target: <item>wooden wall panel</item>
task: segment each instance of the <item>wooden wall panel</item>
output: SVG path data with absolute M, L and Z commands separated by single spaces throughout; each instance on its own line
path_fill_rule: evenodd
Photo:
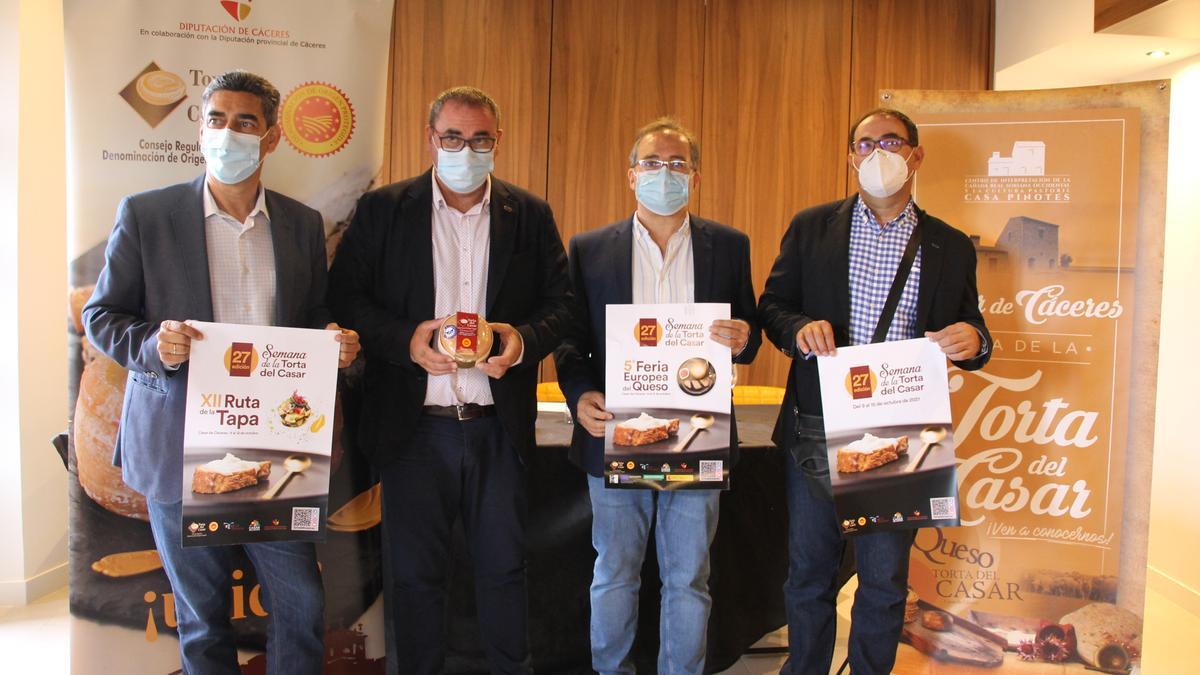
M 603 2 L 555 0 L 553 18 L 549 167 L 547 195 L 566 245 L 575 234 L 599 227 L 632 213 L 636 203 L 627 181 L 628 155 L 636 129 L 662 115 L 674 115 L 686 126 L 699 134 L 703 66 L 704 0 L 607 0 Z M 552 358 L 542 362 L 542 379 L 556 379 Z
M 847 126 L 862 113 L 880 106 L 878 91 L 885 88 L 982 90 L 991 87 L 994 18 L 993 0 L 853 0 L 853 50 L 851 74 L 850 115 Z
M 1094 32 L 1100 32 L 1138 14 L 1163 3 L 1166 0 L 1095 0 L 1094 7 Z
M 672 114 L 699 134 L 703 153 L 700 186 L 690 206 L 695 212 L 744 230 L 751 236 L 755 287 L 760 293 L 789 217 L 802 208 L 843 196 L 852 184 L 844 162 L 846 126 L 860 113 L 875 106 L 880 88 L 987 89 L 991 79 L 993 0 L 605 0 L 397 0 L 394 20 L 387 173 L 393 181 L 424 171 L 431 161 L 422 138 L 429 100 L 445 87 L 468 83 L 488 91 L 501 105 L 505 135 L 497 162 L 497 175 L 547 197 L 554 209 L 564 239 L 630 214 L 635 205 L 624 175 L 633 131 L 656 116 Z M 788 364 L 775 349 L 765 347 L 755 364 L 738 372 L 741 383 L 783 385 Z
M 704 118 L 702 136 L 702 196 L 698 213 L 745 231 L 752 241 L 752 264 L 756 292 L 760 294 L 789 220 L 799 209 L 841 197 L 845 178 L 843 135 L 848 103 L 850 56 L 850 6 L 842 0 L 710 0 L 705 60 Z M 739 368 L 739 383 L 784 386 L 790 361 L 766 343 L 751 366 Z
M 551 0 L 395 0 L 391 128 L 391 180 L 399 180 L 424 171 L 433 163 L 423 136 L 430 102 L 440 91 L 455 85 L 475 85 L 493 97 L 500 108 L 503 137 L 496 159 L 496 176 L 544 196 L 546 183 L 550 57 Z
M 554 3 L 551 90 L 548 198 L 566 241 L 577 233 L 595 228 L 632 213 L 636 205 L 626 177 L 629 150 L 636 130 L 656 117 L 671 114 L 696 132 L 700 129 L 705 7 L 703 0 L 608 0 L 601 2 L 558 0 Z

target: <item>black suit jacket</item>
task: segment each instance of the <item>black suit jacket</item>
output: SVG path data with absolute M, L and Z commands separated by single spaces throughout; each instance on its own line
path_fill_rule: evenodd
M 337 252 L 330 273 L 330 305 L 341 325 L 359 331 L 365 357 L 364 399 L 359 430 L 360 445 L 377 466 L 384 466 L 403 454 L 425 402 L 427 373 L 410 359 L 409 344 L 418 323 L 434 318 L 435 302 L 432 237 L 433 192 L 431 170 L 422 175 L 364 194 Z M 535 446 L 537 364 L 557 346 L 568 317 L 569 284 L 565 252 L 550 208 L 544 200 L 493 177 L 490 206 L 490 238 L 485 319 L 512 324 L 524 339 L 524 359 L 501 378 L 489 380 L 499 419 L 510 441 L 522 453 Z
M 809 208 L 796 214 L 789 226 L 759 302 L 759 317 L 769 339 L 794 361 L 789 374 L 784 402 L 774 431 L 774 442 L 783 449 L 794 438 L 797 420 L 800 415 L 820 416 L 822 411 L 816 359 L 806 359 L 796 353 L 795 335 L 802 326 L 817 319 L 831 322 L 837 346 L 849 345 L 850 298 L 849 293 L 849 240 L 851 219 L 857 194 L 846 199 Z M 956 322 L 968 322 L 981 332 L 983 339 L 982 354 L 954 364 L 969 371 L 984 366 L 991 353 L 991 339 L 978 308 L 978 293 L 976 285 L 976 253 L 968 236 L 918 208 L 916 212 L 921 226 L 921 264 L 917 308 L 917 333 L 940 330 Z
M 574 237 L 570 244 L 569 265 L 574 294 L 571 326 L 555 356 L 559 381 L 571 412 L 575 416 L 579 397 L 590 390 L 604 391 L 605 355 L 605 307 L 609 304 L 628 304 L 632 302 L 632 264 L 633 224 L 632 217 Z M 731 304 L 731 317 L 748 321 L 751 327 L 749 343 L 734 362 L 750 363 L 762 342 L 755 315 L 748 237 L 741 231 L 694 216 L 690 217 L 695 280 L 694 298 L 697 303 L 726 302 Z M 593 476 L 603 476 L 604 441 L 592 436 L 580 425 L 575 426 L 570 454 L 571 460 Z

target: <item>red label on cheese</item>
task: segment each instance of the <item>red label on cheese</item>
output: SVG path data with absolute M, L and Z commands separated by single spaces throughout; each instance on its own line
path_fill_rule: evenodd
M 475 353 L 476 345 L 478 331 L 478 315 L 474 313 L 462 312 L 458 312 L 456 316 L 456 337 L 455 352 Z

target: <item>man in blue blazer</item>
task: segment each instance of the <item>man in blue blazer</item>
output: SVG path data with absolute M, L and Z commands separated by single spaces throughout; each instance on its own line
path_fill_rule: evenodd
M 717 525 L 719 490 L 606 490 L 603 479 L 604 423 L 613 416 L 605 408 L 605 307 L 609 304 L 730 302 L 732 320 L 714 322 L 710 329 L 713 339 L 731 348 L 735 364 L 752 362 L 762 339 L 756 324 L 748 237 L 739 231 L 687 213 L 690 189 L 698 184 L 699 148 L 693 135 L 671 118 L 655 120 L 636 134 L 627 176 L 638 203 L 633 216 L 571 239 L 568 263 L 575 296 L 572 328 L 555 354 L 559 380 L 577 424 L 570 451 L 572 460 L 587 472 L 593 511 L 593 542 L 597 555 L 591 591 L 591 629 L 592 667 L 600 673 L 633 672 L 630 654 L 636 631 L 641 568 L 650 526 L 656 524 L 656 546 L 663 585 L 658 673 L 704 673 L 707 623 L 711 601 L 708 591 L 709 549 Z
M 240 674 L 230 617 L 232 559 L 228 547 L 181 547 L 181 514 L 183 437 L 190 343 L 204 338 L 187 320 L 340 330 L 325 307 L 326 263 L 323 223 L 319 212 L 261 186 L 262 160 L 278 146 L 281 131 L 276 122 L 280 93 L 264 78 L 242 71 L 231 71 L 214 78 L 202 95 L 200 144 L 207 163 L 205 175 L 189 182 L 128 196 L 121 203 L 94 294 L 82 312 L 87 336 L 94 346 L 129 371 L 114 458 L 127 485 L 146 496 L 152 532 L 174 594 L 183 672 Z M 277 674 L 321 673 L 323 659 L 323 588 L 312 542 L 270 542 L 245 545 L 245 551 L 255 566 L 271 621 L 268 634 L 268 672 Z M 359 349 L 354 331 L 340 331 L 341 367 L 350 364 Z

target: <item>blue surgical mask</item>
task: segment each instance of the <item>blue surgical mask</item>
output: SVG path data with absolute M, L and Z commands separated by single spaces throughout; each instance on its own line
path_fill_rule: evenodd
M 494 168 L 494 152 L 481 153 L 465 148 L 457 152 L 452 152 L 437 148 L 437 174 L 442 183 L 455 193 L 468 194 L 479 188 L 485 181 Z
M 234 184 L 242 182 L 251 176 L 261 164 L 260 145 L 262 137 L 237 132 L 226 129 L 205 129 L 202 134 L 202 152 L 206 160 L 208 172 L 218 181 L 224 184 Z
M 653 213 L 663 216 L 673 215 L 688 205 L 689 197 L 690 175 L 671 171 L 667 166 L 657 170 L 638 172 L 635 194 L 638 201 Z

